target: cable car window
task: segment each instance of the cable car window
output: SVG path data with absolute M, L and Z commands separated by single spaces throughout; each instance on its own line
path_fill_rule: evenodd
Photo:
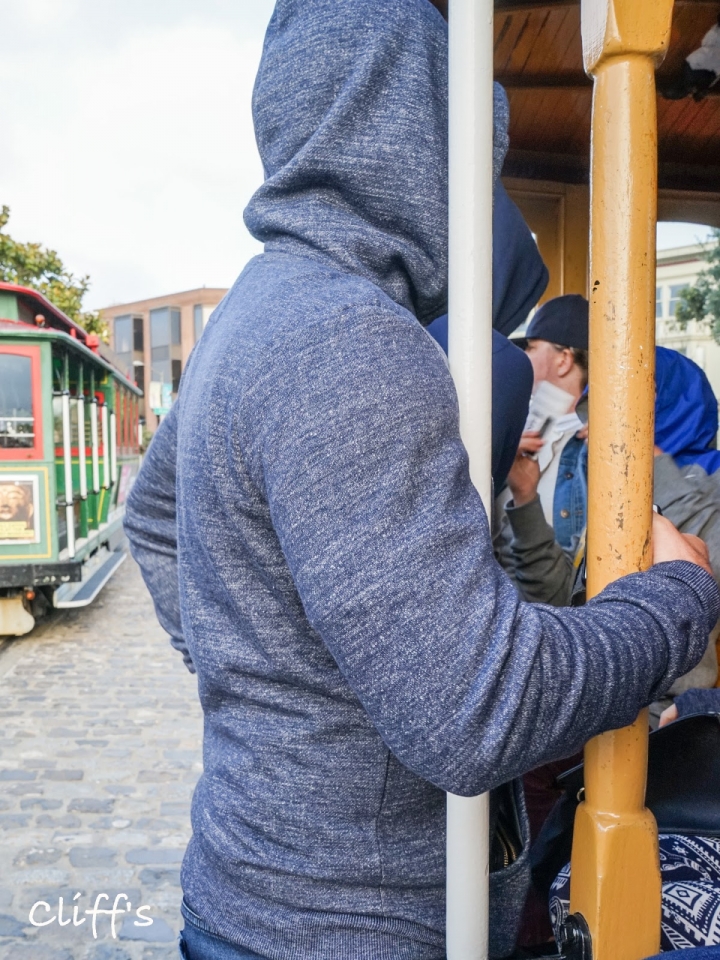
M 53 413 L 53 440 L 54 446 L 62 452 L 63 440 L 62 409 L 62 398 L 59 396 L 54 396 L 52 401 Z
M 71 396 L 70 403 L 71 446 L 74 449 L 79 447 L 78 411 L 77 399 Z
M 33 448 L 35 444 L 35 425 L 32 401 L 32 362 L 29 356 L 6 354 L 0 354 L 0 448 Z

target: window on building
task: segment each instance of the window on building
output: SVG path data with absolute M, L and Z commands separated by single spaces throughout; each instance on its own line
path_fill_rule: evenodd
M 124 315 L 114 318 L 114 349 L 117 356 L 120 369 L 128 376 L 132 377 L 132 369 L 134 342 L 134 324 L 135 318 L 129 315 Z
M 663 289 L 661 286 L 656 286 L 656 319 L 663 318 L 663 295 L 662 297 Z
M 143 363 L 135 363 L 133 369 L 133 377 L 134 381 L 141 390 L 145 393 L 145 368 Z
M 153 350 L 163 347 L 170 347 L 170 310 L 166 306 L 165 308 L 155 309 L 150 311 L 150 326 L 151 348 Z
M 171 379 L 170 350 L 171 341 L 170 314 L 169 308 L 161 308 L 150 311 L 150 324 L 151 356 L 152 366 L 151 379 L 163 383 L 169 383 Z
M 137 316 L 133 318 L 133 350 L 142 354 L 144 350 L 144 324 L 142 316 Z
M 193 306 L 194 336 L 196 344 L 199 339 L 204 329 L 203 314 L 203 307 L 200 303 Z
M 166 384 L 173 384 L 173 392 L 177 392 L 177 382 L 179 382 L 181 363 L 180 351 L 181 335 L 181 316 L 179 308 L 164 307 L 150 311 L 151 369 L 150 380 Z
M 669 289 L 670 296 L 669 303 L 668 314 L 670 318 L 674 318 L 676 314 L 676 310 L 680 300 L 680 292 L 687 287 L 687 283 L 671 285 Z
M 131 353 L 133 348 L 131 340 L 132 326 L 132 319 L 130 315 L 124 315 L 115 318 L 114 323 L 114 346 L 115 352 L 119 355 Z

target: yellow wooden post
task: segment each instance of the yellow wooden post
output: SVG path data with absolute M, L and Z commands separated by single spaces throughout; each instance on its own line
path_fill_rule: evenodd
M 653 452 L 655 235 L 657 200 L 657 137 L 654 68 L 666 52 L 670 31 L 673 0 L 582 0 L 582 27 L 585 67 L 594 78 L 591 162 L 590 327 L 590 433 L 589 442 L 588 595 L 595 595 L 616 578 L 648 567 L 651 561 L 652 475 Z M 598 737 L 586 747 L 585 800 L 578 809 L 572 859 L 571 912 L 583 914 L 591 932 L 593 960 L 639 960 L 659 951 L 661 894 L 656 825 L 644 802 L 647 762 L 647 715 L 644 711 L 633 726 Z

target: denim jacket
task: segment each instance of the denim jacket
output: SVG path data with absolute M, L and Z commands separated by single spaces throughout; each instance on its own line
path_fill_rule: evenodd
M 575 436 L 566 442 L 561 455 L 553 499 L 553 525 L 557 541 L 573 560 L 578 544 L 587 522 L 587 442 Z

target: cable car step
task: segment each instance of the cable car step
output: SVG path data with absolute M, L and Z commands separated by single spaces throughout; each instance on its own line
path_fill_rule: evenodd
M 116 570 L 127 558 L 127 551 L 122 548 L 111 552 L 106 548 L 102 548 L 83 565 L 83 573 L 82 580 L 78 583 L 71 583 L 65 584 L 56 590 L 53 597 L 53 605 L 57 608 L 69 608 L 86 606 L 91 603 Z

